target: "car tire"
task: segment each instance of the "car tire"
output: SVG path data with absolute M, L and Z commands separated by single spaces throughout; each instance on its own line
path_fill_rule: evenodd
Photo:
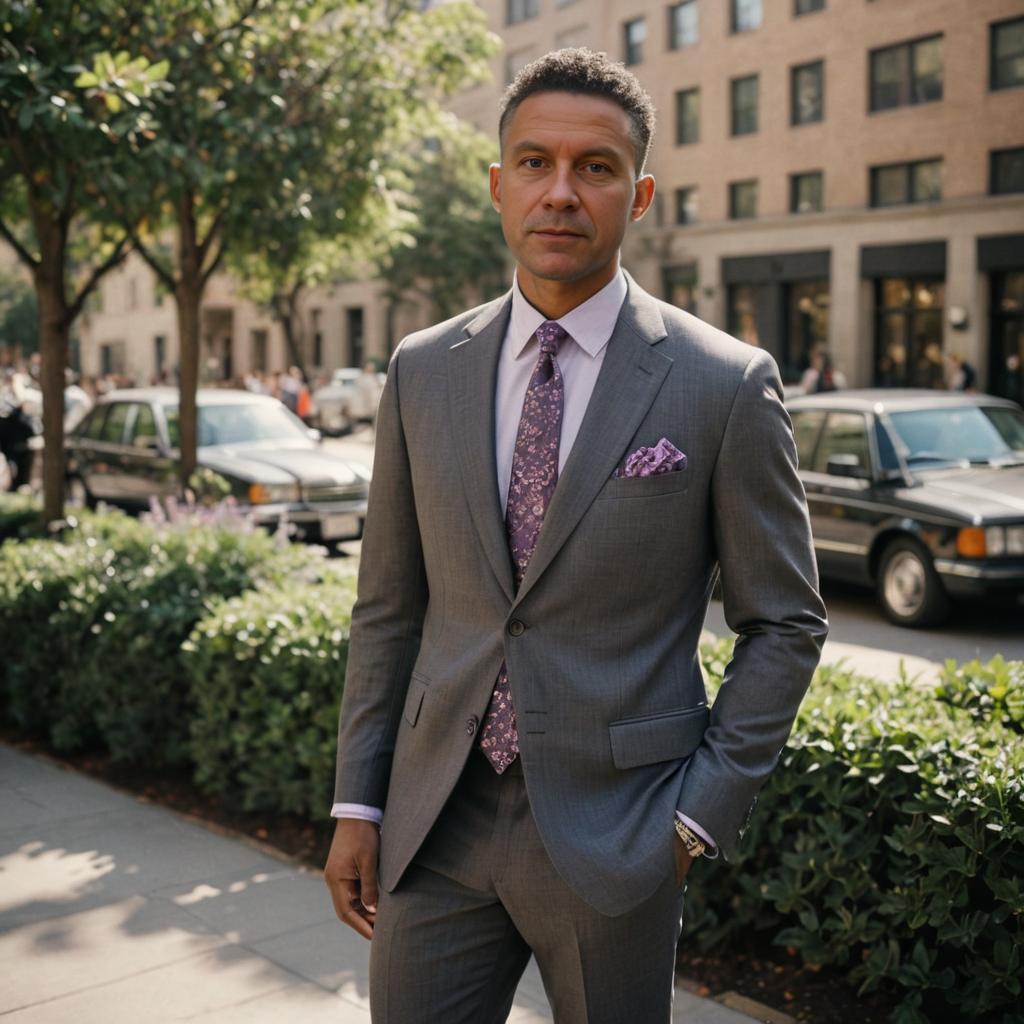
M 97 502 L 81 478 L 77 476 L 67 477 L 66 486 L 66 503 L 69 507 L 93 509 L 97 508 Z
M 878 598 L 887 617 L 894 624 L 910 628 L 936 626 L 945 621 L 950 612 L 950 600 L 929 554 L 922 544 L 910 537 L 901 537 L 890 542 L 881 556 L 877 581 Z

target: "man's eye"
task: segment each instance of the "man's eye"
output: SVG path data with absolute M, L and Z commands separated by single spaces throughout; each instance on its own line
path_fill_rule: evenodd
M 543 165 L 543 160 L 540 158 L 526 158 L 523 164 L 531 169 L 540 169 Z
M 608 170 L 607 166 L 603 164 L 594 162 L 591 162 L 585 165 L 585 168 L 588 173 L 595 174 L 601 174 L 607 172 Z

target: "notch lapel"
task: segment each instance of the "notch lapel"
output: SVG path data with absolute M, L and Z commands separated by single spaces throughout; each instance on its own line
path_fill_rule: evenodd
M 511 310 L 511 292 L 483 309 L 478 317 L 464 327 L 468 337 L 451 346 L 448 356 L 448 371 L 452 433 L 455 438 L 465 497 L 485 554 L 502 589 L 511 602 L 514 596 L 513 573 L 497 483 L 495 451 L 495 393 L 498 361 Z
M 627 274 L 629 288 L 578 434 L 557 484 L 525 576 L 516 597 L 518 604 L 553 560 L 622 458 L 626 448 L 653 402 L 672 364 L 672 359 L 656 350 L 655 344 L 666 336 L 664 322 L 654 300 L 639 288 Z

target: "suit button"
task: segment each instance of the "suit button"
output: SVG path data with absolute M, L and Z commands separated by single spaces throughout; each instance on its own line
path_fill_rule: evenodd
M 465 728 L 467 735 L 474 735 L 477 730 L 479 722 L 477 716 L 472 716 L 466 720 Z
M 517 619 L 513 619 L 508 625 L 508 631 L 511 636 L 516 637 L 522 636 L 526 628 L 524 623 Z

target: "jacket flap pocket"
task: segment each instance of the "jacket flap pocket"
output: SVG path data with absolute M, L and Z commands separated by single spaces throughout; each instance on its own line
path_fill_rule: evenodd
M 425 682 L 414 676 L 410 681 L 403 713 L 405 720 L 412 726 L 416 725 L 427 686 Z
M 609 725 L 613 762 L 617 768 L 624 769 L 663 761 L 680 760 L 690 756 L 700 744 L 708 724 L 710 715 L 707 705 L 702 705 L 613 722 Z

